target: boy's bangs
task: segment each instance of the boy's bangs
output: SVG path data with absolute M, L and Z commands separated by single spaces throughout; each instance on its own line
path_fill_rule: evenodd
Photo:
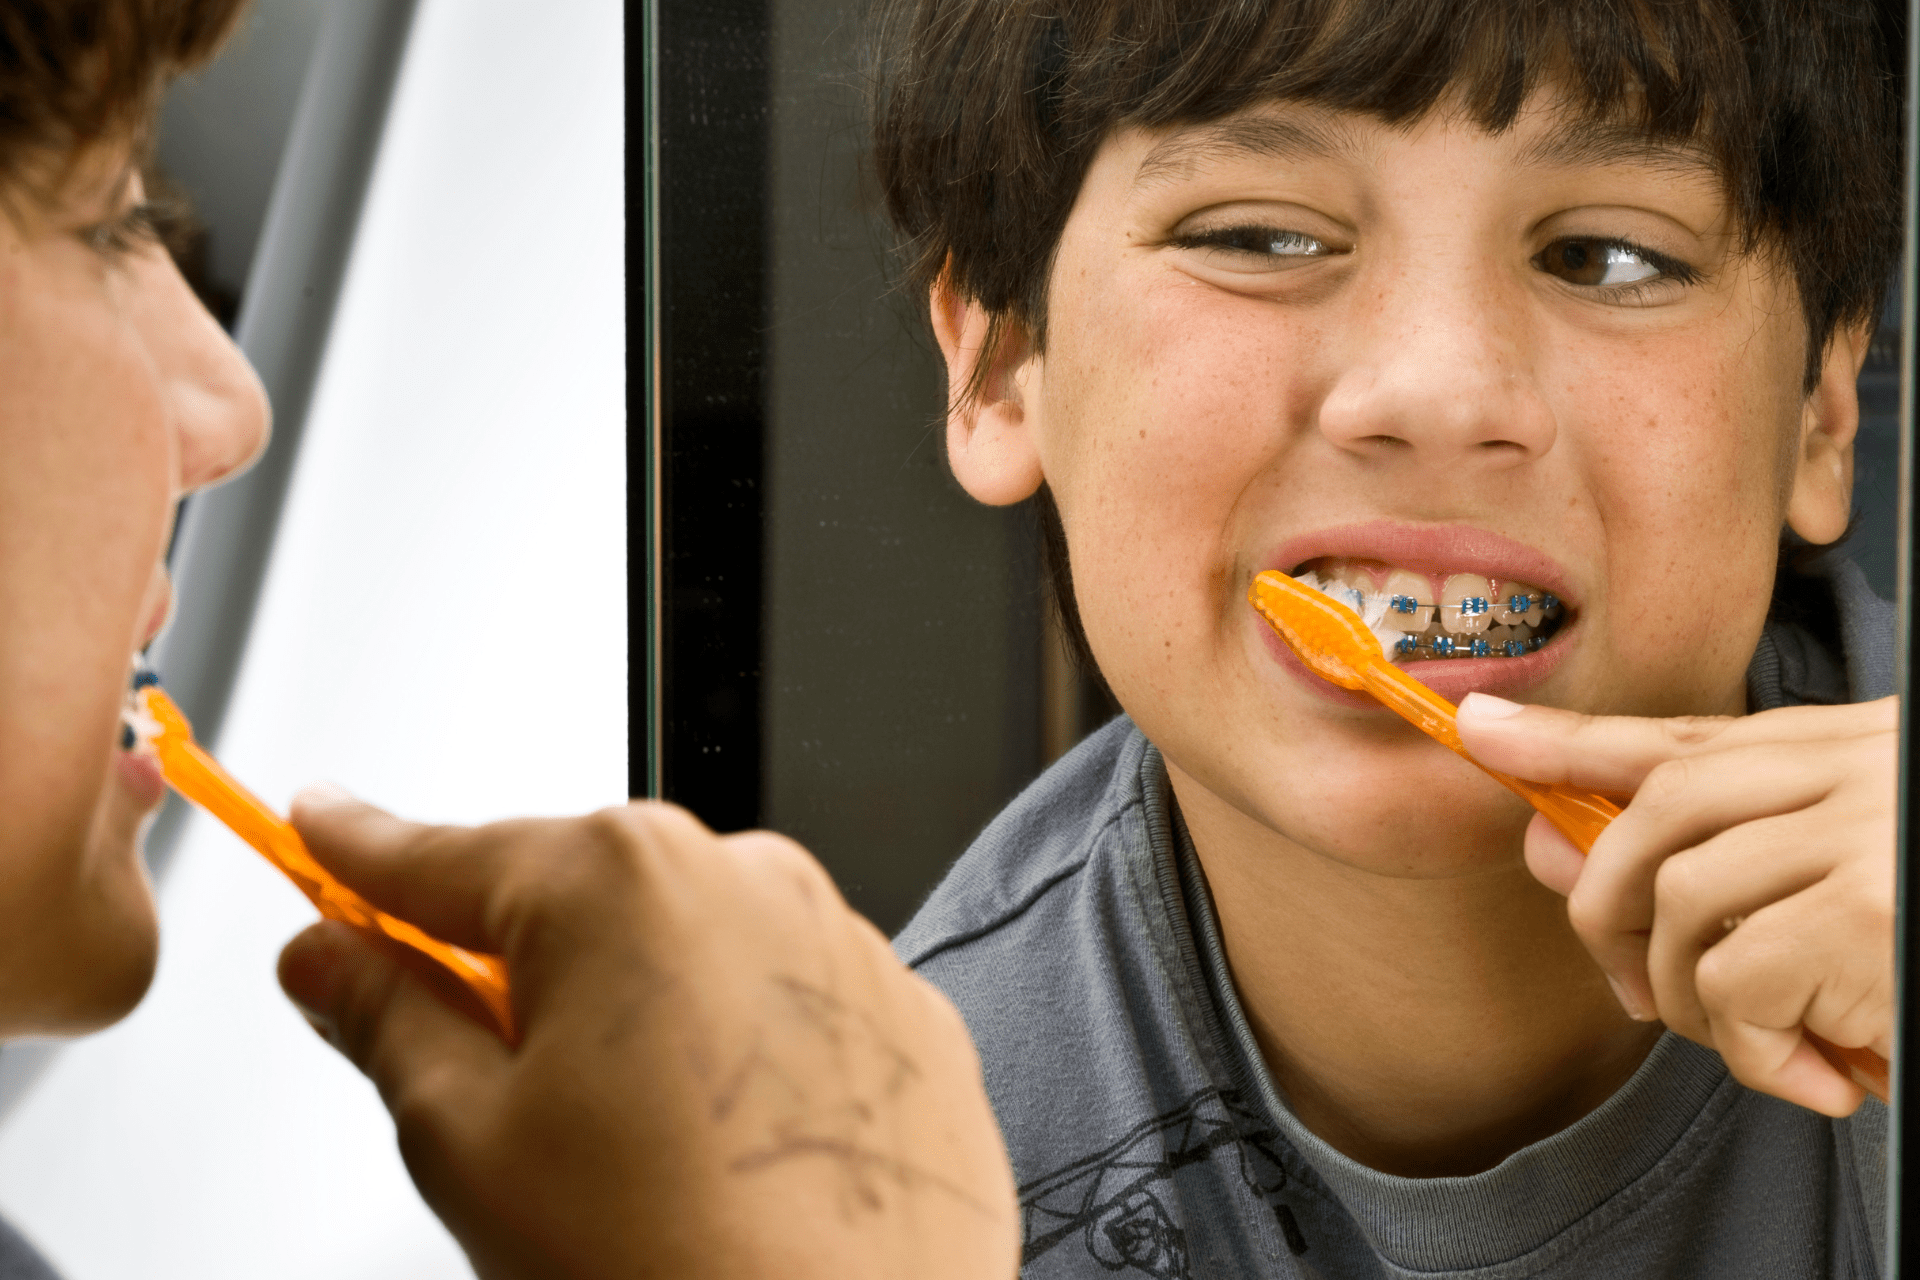
M 78 149 L 122 132 L 142 143 L 165 82 L 173 75 L 206 63 L 240 20 L 248 0 L 7 0 L 0 4 L 0 204 L 11 189 L 22 187 L 37 195 L 58 184 Z
M 1413 122 L 1448 102 L 1490 133 L 1506 130 L 1537 91 L 1550 91 L 1574 116 L 1643 130 L 1650 141 L 1699 143 L 1724 169 L 1747 149 L 1748 139 L 1714 135 L 1753 120 L 1750 72 L 1740 56 L 1742 34 L 1715 0 L 1656 3 L 1543 4 L 1535 0 L 1433 0 L 1383 5 L 1354 0 L 1294 0 L 1217 6 L 1197 20 L 1174 17 L 1174 6 L 1111 6 L 1113 19 L 1142 30 L 1113 29 L 1081 47 L 1116 52 L 1118 65 L 1075 67 L 1062 80 L 1063 97 L 1087 117 L 1157 126 L 1203 122 L 1265 100 L 1303 101 L 1399 123 Z

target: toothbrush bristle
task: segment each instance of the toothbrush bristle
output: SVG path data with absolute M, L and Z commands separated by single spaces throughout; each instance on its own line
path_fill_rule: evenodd
M 1323 678 L 1350 689 L 1362 688 L 1359 667 L 1383 657 L 1380 642 L 1359 614 L 1322 591 L 1277 571 L 1266 571 L 1256 577 L 1249 595 L 1253 604 L 1308 667 Z
M 122 750 L 133 751 L 158 739 L 167 727 L 154 715 L 152 702 L 160 687 L 159 677 L 146 662 L 144 656 L 137 656 L 132 667 L 127 694 L 122 707 L 119 740 Z

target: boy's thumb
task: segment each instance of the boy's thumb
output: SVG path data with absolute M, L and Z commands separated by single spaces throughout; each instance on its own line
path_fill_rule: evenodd
M 1464 746 L 1476 761 L 1505 773 L 1550 785 L 1561 784 L 1618 797 L 1631 797 L 1655 766 L 1688 752 L 1699 743 L 1702 720 L 1593 715 L 1551 707 L 1518 704 L 1484 693 L 1469 693 L 1458 707 L 1457 726 Z
M 472 830 L 415 823 L 359 800 L 332 783 L 309 786 L 293 798 L 289 818 L 315 862 L 376 907 L 448 943 L 473 950 L 496 951 L 499 943 L 486 932 L 485 908 L 501 868 Z

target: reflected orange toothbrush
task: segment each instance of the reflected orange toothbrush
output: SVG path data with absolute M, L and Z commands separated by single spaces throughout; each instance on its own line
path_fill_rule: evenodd
M 1479 764 L 1464 748 L 1455 726 L 1456 706 L 1386 659 L 1380 642 L 1357 613 L 1324 593 L 1274 570 L 1256 576 L 1249 600 L 1308 668 L 1339 687 L 1364 691 L 1529 802 L 1585 853 L 1622 808 L 1599 794 L 1558 785 L 1550 786 L 1508 775 Z
M 417 927 L 377 909 L 339 881 L 313 859 L 296 830 L 238 782 L 194 740 L 190 724 L 149 671 L 134 674 L 134 699 L 146 723 L 134 725 L 133 734 L 150 742 L 167 782 L 182 796 L 205 809 L 252 846 L 291 880 L 325 917 L 380 934 L 426 958 L 469 989 L 499 1035 L 510 1045 L 516 1042 L 506 969 L 501 958 L 469 951 L 437 940 Z
M 1311 671 L 1339 687 L 1364 691 L 1527 801 L 1554 824 L 1584 855 L 1622 809 L 1605 795 L 1560 785 L 1546 785 L 1508 775 L 1477 762 L 1465 749 L 1457 731 L 1455 706 L 1387 659 L 1380 641 L 1357 612 L 1326 594 L 1281 572 L 1269 570 L 1257 575 L 1248 594 L 1251 603 Z M 1807 1040 L 1834 1066 L 1884 1102 L 1889 1097 L 1889 1064 L 1871 1049 L 1837 1046 L 1802 1028 Z

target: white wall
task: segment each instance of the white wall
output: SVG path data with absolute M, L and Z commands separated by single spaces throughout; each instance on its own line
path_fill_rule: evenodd
M 230 768 L 276 805 L 307 781 L 328 778 L 415 817 L 460 821 L 591 808 L 623 799 L 626 784 L 621 9 L 616 0 L 423 0 L 267 585 L 220 752 Z M 65 1050 L 0 1132 L 0 1208 L 74 1280 L 436 1279 L 470 1274 L 457 1250 L 418 1201 L 394 1152 L 390 1124 L 369 1086 L 315 1037 L 279 994 L 271 974 L 279 945 L 313 916 L 302 898 L 226 831 L 202 820 L 189 828 L 162 894 L 163 954 L 155 990 L 128 1022 Z

